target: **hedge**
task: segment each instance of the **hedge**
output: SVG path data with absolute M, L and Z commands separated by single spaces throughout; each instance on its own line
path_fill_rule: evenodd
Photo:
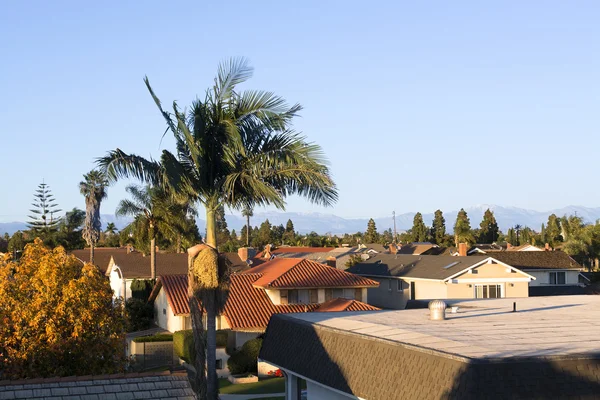
M 150 342 L 168 342 L 173 341 L 173 335 L 169 334 L 156 334 L 151 336 L 147 336 L 139 337 L 132 340 L 137 343 Z
M 258 356 L 263 340 L 259 338 L 255 338 L 246 342 L 239 351 L 233 353 L 227 363 L 230 372 L 235 375 L 250 372 L 257 372 L 257 364 Z
M 142 300 L 146 302 L 147 301 L 153 289 L 155 282 L 153 279 L 146 280 L 142 280 L 134 279 L 131 284 L 130 289 L 131 287 L 131 292 L 132 298 L 136 298 Z
M 183 330 L 173 333 L 173 340 L 174 350 L 178 357 L 182 359 L 187 363 L 193 365 L 195 360 L 194 341 L 193 334 L 193 330 Z

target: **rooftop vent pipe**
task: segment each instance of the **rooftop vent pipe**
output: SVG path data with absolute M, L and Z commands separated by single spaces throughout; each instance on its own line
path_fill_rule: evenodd
M 441 320 L 445 320 L 445 311 L 447 307 L 446 303 L 444 301 L 440 300 L 434 300 L 430 302 L 429 303 L 428 307 L 430 311 L 430 320 L 438 321 Z

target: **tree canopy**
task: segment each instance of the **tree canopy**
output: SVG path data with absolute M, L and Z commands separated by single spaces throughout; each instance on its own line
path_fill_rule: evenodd
M 45 247 L 39 238 L 28 244 L 19 262 L 9 261 L 9 256 L 0 261 L 0 340 L 0 378 L 8 379 L 114 373 L 123 371 L 125 367 L 125 320 L 120 302 L 113 303 L 112 292 L 109 283 L 96 267 L 89 264 L 83 264 L 73 256 L 69 256 L 61 246 L 51 250 Z

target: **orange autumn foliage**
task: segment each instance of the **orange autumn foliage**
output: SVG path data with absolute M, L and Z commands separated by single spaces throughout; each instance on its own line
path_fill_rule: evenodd
M 83 264 L 73 256 L 67 254 L 62 247 L 47 249 L 39 238 L 34 243 L 27 245 L 21 260 L 12 263 L 8 258 L 0 259 L 0 379 L 98 374 L 121 372 L 125 366 L 125 323 L 122 306 L 118 302 L 113 305 L 112 292 L 108 280 L 91 264 Z

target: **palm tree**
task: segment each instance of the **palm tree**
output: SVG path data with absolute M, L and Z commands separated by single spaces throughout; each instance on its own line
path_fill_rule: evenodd
M 106 227 L 105 232 L 107 234 L 112 235 L 118 232 L 118 230 L 113 222 L 109 222 Z
M 118 149 L 99 159 L 98 163 L 112 180 L 134 177 L 151 184 L 174 188 L 179 195 L 186 196 L 189 201 L 202 204 L 206 211 L 206 243 L 213 248 L 217 249 L 215 212 L 222 205 L 237 209 L 268 205 L 284 209 L 286 196 L 297 193 L 312 202 L 328 206 L 337 200 L 338 195 L 321 148 L 290 129 L 291 121 L 301 109 L 300 105 L 288 106 L 284 99 L 270 92 L 258 91 L 237 91 L 236 87 L 250 78 L 253 70 L 245 59 L 233 59 L 220 65 L 214 86 L 205 93 L 204 99 L 194 101 L 186 114 L 174 101 L 172 112 L 165 112 L 146 77 L 146 85 L 176 141 L 176 154 L 164 149 L 159 161 L 145 159 Z M 212 287 L 198 277 L 198 290 L 193 292 L 202 296 L 207 315 L 206 360 L 207 369 L 206 390 L 208 399 L 216 399 L 218 391 L 216 373 L 216 340 L 215 319 L 223 305 L 221 288 L 226 287 L 227 282 Z M 194 330 L 203 329 L 193 322 Z
M 97 170 L 93 170 L 84 175 L 84 180 L 79 183 L 80 193 L 85 197 L 86 210 L 86 214 L 84 227 L 82 231 L 82 236 L 90 247 L 90 263 L 94 264 L 94 254 L 95 246 L 100 236 L 101 225 L 100 214 L 100 207 L 102 200 L 107 197 L 106 189 L 108 185 L 108 181 L 103 172 Z
M 116 216 L 133 216 L 135 228 L 140 229 L 147 232 L 150 240 L 150 253 L 151 275 L 152 280 L 156 278 L 156 239 L 159 229 L 164 227 L 167 223 L 166 220 L 171 211 L 172 204 L 169 201 L 169 195 L 163 189 L 149 186 L 141 187 L 134 185 L 128 185 L 125 190 L 132 196 L 132 200 L 127 199 L 121 200 L 116 211 Z
M 250 219 L 253 215 L 253 210 L 250 206 L 245 206 L 242 211 L 242 215 L 246 217 L 247 221 L 246 228 L 246 246 L 249 247 L 249 243 L 250 223 Z

